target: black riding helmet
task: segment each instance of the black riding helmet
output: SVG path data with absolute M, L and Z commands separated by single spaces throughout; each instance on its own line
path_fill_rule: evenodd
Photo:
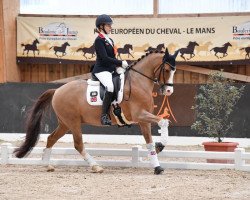
M 113 22 L 112 18 L 108 15 L 104 14 L 100 15 L 99 15 L 96 20 L 96 27 L 99 28 L 101 28 L 99 27 L 103 24 L 112 24 Z

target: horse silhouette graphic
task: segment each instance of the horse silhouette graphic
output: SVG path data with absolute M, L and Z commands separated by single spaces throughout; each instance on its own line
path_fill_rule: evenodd
M 128 54 L 128 59 L 130 54 L 133 58 L 134 58 L 132 54 L 131 55 L 130 50 L 133 50 L 133 46 L 130 44 L 125 44 L 123 48 L 118 48 L 117 51 L 117 58 L 121 57 L 119 58 L 122 59 L 121 56 L 121 54 Z
M 29 51 L 33 51 L 33 54 L 35 58 L 35 51 L 38 51 L 38 55 L 39 55 L 39 51 L 40 52 L 38 48 L 37 49 L 37 44 L 39 44 L 39 41 L 36 39 L 35 39 L 32 44 L 23 44 L 22 42 L 21 46 L 24 47 L 23 54 L 23 56 L 26 50 L 27 52 L 26 56 L 27 55 L 28 57 Z
M 245 50 L 246 54 L 245 55 L 245 59 L 247 59 L 247 56 L 250 60 L 250 47 L 246 47 L 244 48 L 239 49 L 241 50 Z
M 89 59 L 84 55 L 87 54 L 92 54 L 92 57 L 88 58 L 91 59 L 92 58 L 96 55 L 95 50 L 95 46 L 93 45 L 89 47 L 85 47 L 77 49 L 77 52 L 82 51 L 83 52 L 83 56 L 87 59 Z
M 76 55 L 74 54 L 78 52 L 76 51 L 80 48 L 86 47 L 85 46 L 85 44 L 83 43 L 77 46 L 74 46 L 70 48 L 70 54 L 72 55 Z
M 163 51 L 161 50 L 165 49 L 165 47 L 164 43 L 157 45 L 157 47 L 155 48 L 151 47 L 151 46 L 147 48 L 149 49 L 145 50 L 145 52 L 156 51 L 156 50 L 159 51 Z
M 55 52 L 55 54 L 58 58 L 59 56 L 58 57 L 57 52 L 61 52 L 62 54 L 61 58 L 62 57 L 66 55 L 66 47 L 71 45 L 67 42 L 66 42 L 60 46 L 53 46 L 48 49 L 52 49 L 52 47 Z
M 195 56 L 194 51 L 195 47 L 200 45 L 196 42 L 195 41 L 193 42 L 190 41 L 187 46 L 186 48 L 181 48 L 180 51 L 181 56 L 180 54 L 180 56 L 186 61 L 186 57 L 185 59 L 184 54 L 189 54 L 190 56 L 190 58 L 188 59 L 187 57 L 187 60 L 190 60 L 192 58 Z
M 200 45 L 196 47 L 196 53 L 198 56 L 200 52 L 205 52 L 206 54 L 206 56 L 209 51 L 209 46 L 212 45 L 212 42 L 208 41 L 210 42 L 206 42 L 206 43 L 202 45 L 200 43 Z
M 233 46 L 228 42 L 226 43 L 221 47 L 215 47 L 210 50 L 211 52 L 213 50 L 215 52 L 215 56 L 219 59 L 220 58 L 226 57 L 228 55 L 227 52 L 229 46 Z M 224 55 L 221 57 L 217 56 L 217 53 L 220 53 Z
M 49 51 L 49 49 L 51 46 L 50 42 L 45 42 L 47 43 L 39 44 L 38 49 L 40 52 L 40 53 L 44 51 L 46 53 L 50 52 Z

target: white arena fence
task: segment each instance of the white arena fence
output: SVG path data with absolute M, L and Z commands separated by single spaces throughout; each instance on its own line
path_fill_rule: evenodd
M 191 169 L 208 170 L 231 169 L 239 170 L 244 171 L 250 171 L 250 164 L 246 164 L 244 160 L 250 160 L 250 153 L 246 153 L 244 148 L 238 148 L 233 152 L 216 152 L 194 151 L 166 150 L 165 150 L 158 154 L 159 159 L 162 167 L 166 168 L 177 169 Z M 141 146 L 135 146 L 130 149 L 119 149 L 97 148 L 86 148 L 90 155 L 95 156 L 122 157 L 125 159 L 119 160 L 109 160 L 111 159 L 103 160 L 98 160 L 98 163 L 103 166 L 128 167 L 150 167 L 149 161 L 144 161 L 148 155 L 148 151 L 141 148 Z M 9 143 L 2 143 L 0 151 L 1 155 L 0 162 L 3 165 L 9 164 L 24 165 L 48 165 L 48 160 L 42 159 L 43 152 L 44 148 L 40 147 L 35 147 L 32 151 L 29 157 L 24 158 L 20 159 L 12 157 L 13 152 L 16 147 L 14 147 Z M 75 156 L 80 154 L 73 148 L 52 148 L 51 158 L 50 156 L 49 164 L 56 166 L 58 165 L 83 166 L 87 166 L 87 163 L 80 157 L 77 159 L 53 158 L 53 156 L 63 155 L 64 156 L 74 155 Z M 234 164 L 229 164 L 197 162 L 189 162 L 161 161 L 162 158 L 192 158 L 213 159 L 217 159 L 234 160 Z M 130 157 L 126 161 L 125 157 Z M 40 158 L 31 158 L 35 156 Z

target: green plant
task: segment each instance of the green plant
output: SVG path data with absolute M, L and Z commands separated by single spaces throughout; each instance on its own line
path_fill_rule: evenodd
M 191 108 L 196 110 L 196 120 L 191 127 L 191 129 L 198 131 L 199 134 L 205 134 L 211 137 L 216 138 L 218 142 L 222 142 L 222 138 L 223 138 L 228 134 L 229 130 L 233 128 L 233 123 L 229 121 L 229 117 L 232 112 L 234 107 L 242 95 L 244 90 L 244 86 L 238 87 L 234 86 L 232 80 L 229 80 L 224 77 L 223 76 L 222 72 L 210 73 L 209 77 L 208 84 L 200 86 L 198 94 L 195 96 L 196 104 Z

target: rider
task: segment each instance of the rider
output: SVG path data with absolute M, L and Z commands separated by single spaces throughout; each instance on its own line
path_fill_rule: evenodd
M 126 61 L 122 61 L 115 58 L 115 53 L 114 43 L 112 39 L 107 35 L 111 32 L 113 21 L 111 17 L 104 14 L 97 17 L 96 22 L 96 29 L 99 34 L 95 40 L 94 44 L 97 56 L 95 65 L 92 72 L 106 88 L 104 97 L 103 102 L 101 120 L 102 125 L 111 125 L 111 121 L 109 117 L 109 110 L 112 98 L 112 95 L 114 91 L 114 86 L 112 80 L 112 74 L 116 69 L 117 66 L 121 66 L 124 68 L 128 67 L 128 63 Z

